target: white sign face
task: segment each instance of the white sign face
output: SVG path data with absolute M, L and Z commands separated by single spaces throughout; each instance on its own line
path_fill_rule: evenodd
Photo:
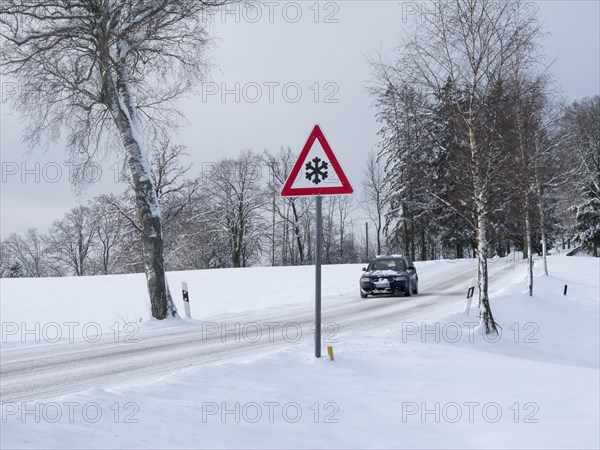
M 301 188 L 328 187 L 342 187 L 343 185 L 318 139 L 315 141 L 310 150 L 302 162 L 302 168 L 295 179 L 292 184 L 292 189 Z

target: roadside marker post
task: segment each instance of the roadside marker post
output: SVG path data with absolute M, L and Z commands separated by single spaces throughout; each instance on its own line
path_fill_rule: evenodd
M 315 270 L 315 357 L 321 358 L 321 280 L 322 244 L 322 195 L 353 194 L 353 189 L 319 126 L 315 125 L 294 166 L 281 191 L 282 197 L 316 196 L 316 229 Z
M 334 355 L 333 348 L 332 346 L 328 346 L 327 349 L 329 357 L 331 361 L 334 361 Z
M 186 282 L 182 282 L 182 291 L 184 306 L 185 314 L 186 318 L 191 318 L 191 314 L 190 307 L 189 298 L 188 287 Z
M 475 286 L 470 286 L 468 289 L 467 296 L 467 300 L 464 312 L 468 317 L 471 306 L 472 300 L 472 299 L 474 295 Z M 472 281 L 471 284 L 473 283 Z

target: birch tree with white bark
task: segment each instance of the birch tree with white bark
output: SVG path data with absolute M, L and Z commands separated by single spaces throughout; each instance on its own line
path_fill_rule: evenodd
M 149 167 L 146 147 L 148 139 L 168 131 L 176 125 L 178 115 L 173 102 L 201 79 L 207 68 L 206 52 L 208 40 L 204 11 L 225 4 L 225 0 L 4 0 L 0 5 L 0 62 L 3 75 L 19 81 L 21 89 L 14 99 L 14 105 L 28 123 L 24 139 L 33 147 L 42 142 L 63 141 L 80 163 L 90 161 L 115 144 L 125 153 L 135 191 L 137 215 L 142 226 L 143 257 L 152 315 L 159 320 L 177 314 L 167 286 L 163 258 L 162 220 L 159 203 Z

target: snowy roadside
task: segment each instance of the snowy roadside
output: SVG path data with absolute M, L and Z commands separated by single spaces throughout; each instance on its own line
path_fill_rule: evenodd
M 121 341 L 159 332 L 199 326 L 198 320 L 214 322 L 252 320 L 261 315 L 287 313 L 293 308 L 311 311 L 314 295 L 314 266 L 293 266 L 289 267 L 266 267 L 168 272 L 168 278 L 177 308 L 183 317 L 184 311 L 181 290 L 182 281 L 188 284 L 193 321 L 169 320 L 158 324 L 150 318 L 144 274 L 136 274 L 83 277 L 0 279 L 0 307 L 1 327 L 0 345 L 3 350 L 19 350 L 27 346 L 66 344 L 77 342 Z M 363 264 L 323 266 L 323 305 L 345 305 L 352 299 L 359 301 L 358 282 Z M 476 270 L 473 261 L 461 260 L 416 262 L 421 277 L 425 281 L 455 268 L 472 266 Z
M 476 329 L 475 307 L 469 317 L 459 312 L 430 322 L 400 322 L 383 330 L 342 334 L 339 343 L 334 343 L 335 361 L 312 359 L 312 344 L 305 343 L 246 360 L 193 367 L 148 383 L 132 383 L 109 389 L 86 391 L 39 403 L 2 404 L 1 448 L 392 448 L 599 448 L 599 428 L 599 282 L 600 268 L 598 259 L 551 257 L 551 276 L 545 277 L 536 270 L 534 298 L 528 297 L 524 290 L 525 266 L 516 267 L 514 282 L 492 296 L 494 314 L 503 328 L 502 339 L 492 343 Z M 563 284 L 569 284 L 568 296 L 563 296 Z
M 25 345 L 39 345 L 76 342 L 95 342 L 101 340 L 126 339 L 128 335 L 151 334 L 158 329 L 186 327 L 186 320 L 173 320 L 159 325 L 151 321 L 144 274 L 26 279 L 0 279 L 0 316 L 2 320 L 2 335 L 1 344 L 4 350 Z M 175 303 L 182 316 L 184 312 L 180 283 L 187 282 L 189 289 L 192 318 L 200 320 L 217 320 L 285 310 L 304 303 L 313 296 L 314 268 L 309 266 L 293 267 L 227 269 L 169 272 L 168 277 Z M 324 301 L 333 300 L 342 293 L 352 292 L 356 297 L 358 280 L 362 265 L 332 265 L 324 267 Z

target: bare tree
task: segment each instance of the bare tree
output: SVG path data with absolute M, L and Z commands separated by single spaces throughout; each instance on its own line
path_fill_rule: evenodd
M 210 268 L 227 267 L 229 261 L 226 256 L 227 250 L 227 244 L 220 232 L 219 224 L 214 221 L 212 216 L 213 208 L 212 199 L 209 192 L 204 189 L 199 189 L 186 206 L 184 214 L 177 215 L 175 220 L 168 227 L 167 247 L 166 260 L 170 270 L 206 269 Z M 202 180 L 197 180 L 197 185 L 203 187 Z
M 574 176 L 577 165 L 576 158 L 564 151 L 565 147 L 565 136 L 560 129 L 560 121 L 562 113 L 551 100 L 552 96 L 541 78 L 531 91 L 531 95 L 536 99 L 529 113 L 531 126 L 527 133 L 531 135 L 529 139 L 530 151 L 530 176 L 538 218 L 538 225 L 541 244 L 541 251 L 544 273 L 548 276 L 548 244 L 553 214 L 564 195 L 565 187 Z
M 175 125 L 174 100 L 200 80 L 206 68 L 204 53 L 208 37 L 201 15 L 205 9 L 224 4 L 227 0 L 80 0 L 3 0 L 0 6 L 1 65 L 3 74 L 20 79 L 23 88 L 13 102 L 30 124 L 24 135 L 31 145 L 38 143 L 44 136 L 57 141 L 64 130 L 67 147 L 85 163 L 97 156 L 108 142 L 118 139 L 126 156 L 134 187 L 137 213 L 142 230 L 144 266 L 153 317 L 160 319 L 177 314 L 166 283 L 163 255 L 162 224 L 159 203 L 149 167 L 145 136 L 149 133 L 157 135 Z
M 560 135 L 556 127 L 558 118 L 551 113 L 546 118 L 539 133 L 535 137 L 535 149 L 533 161 L 533 175 L 539 215 L 539 225 L 541 238 L 543 267 L 545 275 L 549 275 L 548 262 L 548 245 L 550 209 L 557 209 L 561 199 L 560 191 L 564 191 L 567 184 L 574 174 L 573 158 L 566 158 L 561 148 L 564 144 L 564 136 Z
M 245 267 L 251 258 L 256 256 L 261 247 L 263 231 L 261 211 L 265 205 L 266 199 L 259 183 L 262 176 L 261 165 L 262 159 L 250 151 L 245 151 L 236 159 L 224 159 L 215 164 L 209 175 L 207 187 L 211 197 L 212 205 L 211 219 L 218 224 L 228 243 L 232 267 Z
M 188 155 L 185 151 L 185 147 L 181 145 L 175 145 L 171 143 L 169 139 L 162 139 L 153 150 L 150 157 L 151 173 L 157 196 L 162 206 L 164 220 L 167 224 L 176 220 L 179 215 L 190 205 L 199 188 L 199 180 L 189 178 L 189 174 L 193 164 L 185 164 L 182 160 Z
M 24 237 L 14 233 L 10 234 L 8 238 L 3 242 L 3 250 L 12 263 L 18 262 L 22 268 L 25 276 L 30 277 L 58 276 L 62 274 L 60 269 L 52 266 L 49 262 L 47 245 L 45 241 L 45 236 L 41 235 L 35 228 L 29 228 Z
M 17 262 L 12 262 L 9 255 L 5 245 L 5 241 L 0 241 L 0 278 L 10 277 L 11 267 L 15 264 L 19 264 L 16 268 L 21 274 L 23 271 L 21 264 Z
M 114 205 L 118 203 L 114 196 L 101 196 L 94 199 L 90 207 L 90 214 L 93 219 L 93 224 L 96 234 L 96 238 L 93 243 L 95 256 L 99 267 L 99 272 L 105 275 L 112 273 L 112 268 L 116 253 L 123 242 L 128 226 L 126 221 L 119 211 Z
M 302 219 L 308 212 L 306 199 L 295 197 L 281 197 L 280 192 L 291 171 L 295 161 L 295 156 L 289 147 L 274 155 L 265 150 L 263 157 L 269 172 L 269 179 L 267 185 L 267 189 L 271 198 L 272 218 L 272 252 L 271 256 L 272 264 L 275 265 L 275 250 L 277 242 L 281 242 L 282 250 L 292 249 L 292 245 L 287 238 L 291 235 L 295 241 L 294 252 L 283 251 L 282 264 L 304 264 L 306 259 L 305 241 L 306 231 L 302 225 Z M 275 236 L 278 224 L 283 229 L 280 237 Z
M 382 254 L 382 237 L 387 207 L 388 185 L 385 181 L 385 175 L 384 168 L 375 152 L 371 151 L 369 154 L 366 165 L 363 172 L 363 179 L 362 183 L 363 189 L 363 199 L 360 203 L 362 207 L 367 213 L 369 219 L 374 226 L 375 230 L 376 244 L 376 255 Z
M 515 73 L 514 87 L 515 93 L 512 99 L 515 106 L 514 122 L 516 135 L 517 158 L 519 162 L 519 183 L 521 187 L 519 194 L 522 200 L 524 219 L 524 242 L 523 255 L 527 259 L 528 271 L 527 283 L 529 295 L 533 296 L 533 269 L 534 263 L 533 258 L 532 227 L 532 209 L 534 189 L 533 164 L 533 153 L 535 149 L 534 136 L 539 125 L 537 121 L 537 109 L 539 98 L 535 88 L 531 89 L 528 82 L 521 73 L 522 69 L 517 59 L 514 69 Z
M 347 262 L 347 259 L 350 255 L 345 254 L 351 249 L 346 248 L 350 241 L 348 237 L 353 235 L 353 226 L 351 218 L 351 215 L 354 210 L 353 196 L 342 195 L 337 197 L 337 209 L 339 224 L 339 237 L 338 262 L 343 264 Z
M 91 254 L 97 229 L 89 210 L 87 207 L 80 206 L 73 209 L 65 215 L 63 219 L 54 221 L 46 239 L 48 246 L 48 256 L 56 263 L 61 264 L 71 269 L 75 276 L 81 276 L 88 275 L 91 264 Z

